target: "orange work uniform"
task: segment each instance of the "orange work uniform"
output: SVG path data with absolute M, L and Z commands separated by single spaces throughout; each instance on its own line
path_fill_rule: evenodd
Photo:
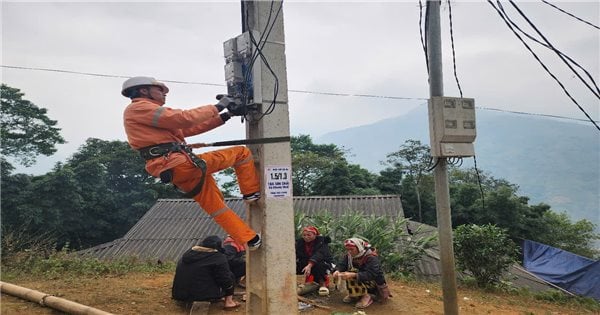
M 172 142 L 184 143 L 186 137 L 206 132 L 224 124 L 216 107 L 212 105 L 201 106 L 190 110 L 174 109 L 162 106 L 153 100 L 144 98 L 134 98 L 124 111 L 124 125 L 129 144 L 132 148 L 137 150 L 149 146 Z M 242 244 L 246 243 L 258 234 L 251 228 L 225 204 L 223 196 L 211 174 L 233 166 L 243 195 L 260 191 L 258 176 L 250 150 L 242 145 L 229 148 L 198 154 L 198 157 L 206 162 L 205 182 L 200 193 L 193 197 L 196 202 L 230 235 L 237 241 Z M 190 191 L 200 182 L 202 175 L 201 169 L 195 166 L 186 154 L 179 152 L 171 152 L 170 154 L 147 160 L 145 168 L 148 173 L 155 177 L 159 177 L 161 172 L 171 169 L 173 172 L 172 183 L 184 191 Z

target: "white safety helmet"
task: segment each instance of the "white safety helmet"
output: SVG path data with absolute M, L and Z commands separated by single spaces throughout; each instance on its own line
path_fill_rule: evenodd
M 129 92 L 131 88 L 142 86 L 147 86 L 151 85 L 161 87 L 164 93 L 168 93 L 169 91 L 168 87 L 164 83 L 157 81 L 154 77 L 136 76 L 138 77 L 133 77 L 125 81 L 122 86 L 122 90 L 121 94 L 126 97 L 129 97 Z

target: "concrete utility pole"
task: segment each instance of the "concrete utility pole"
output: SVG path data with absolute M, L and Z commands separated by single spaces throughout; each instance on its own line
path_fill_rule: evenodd
M 445 157 L 439 157 L 437 165 L 434 170 L 437 218 L 440 248 L 444 313 L 449 315 L 458 314 L 455 268 L 452 235 L 452 230 L 447 169 L 447 162 Z M 440 4 L 440 0 L 427 0 L 427 10 L 428 14 L 427 21 L 427 44 L 429 71 L 430 97 L 443 96 L 442 50 L 441 45 Z M 430 111 L 429 116 L 434 115 Z
M 251 226 L 256 230 L 262 232 L 263 245 L 259 250 L 247 253 L 247 289 L 248 298 L 246 306 L 246 314 L 298 314 L 298 308 L 296 291 L 294 222 L 291 171 L 291 151 L 289 142 L 254 145 L 250 148 L 258 162 L 258 169 L 261 175 L 261 192 L 263 197 L 258 204 L 250 207 L 248 215 Z M 268 33 L 272 23 L 274 23 L 262 52 L 270 67 L 278 79 L 279 87 L 273 111 L 267 115 L 263 115 L 273 103 L 275 78 L 259 56 L 253 67 L 253 86 L 254 102 L 258 104 L 258 114 L 253 115 L 246 124 L 247 139 L 290 136 L 284 32 L 283 23 L 283 10 L 279 11 L 282 5 L 282 1 L 241 1 L 243 32 L 250 31 L 255 35 L 256 42 Z

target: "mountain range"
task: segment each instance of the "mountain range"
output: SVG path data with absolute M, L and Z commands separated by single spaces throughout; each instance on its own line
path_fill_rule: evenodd
M 475 148 L 477 167 L 497 178 L 502 178 L 519 186 L 518 195 L 530 197 L 530 204 L 545 203 L 550 205 L 554 212 L 566 212 L 572 220 L 587 219 L 600 226 L 600 132 L 590 123 L 531 115 L 527 115 L 482 109 L 476 109 L 477 133 Z M 423 105 L 401 116 L 382 120 L 372 124 L 331 132 L 314 139 L 314 143 L 325 144 L 332 143 L 349 150 L 349 161 L 377 174 L 384 166 L 379 162 L 386 159 L 386 154 L 397 151 L 404 142 L 409 139 L 418 140 L 429 146 L 429 128 L 427 106 Z M 464 158 L 463 167 L 473 167 L 473 158 Z

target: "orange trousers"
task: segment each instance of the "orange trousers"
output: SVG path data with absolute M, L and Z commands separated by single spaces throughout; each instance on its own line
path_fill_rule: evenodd
M 240 190 L 242 194 L 249 194 L 260 191 L 259 180 L 252 155 L 249 149 L 243 146 L 237 146 L 228 148 L 199 154 L 197 155 L 206 162 L 207 167 L 204 184 L 200 193 L 193 198 L 234 240 L 241 244 L 245 244 L 254 237 L 257 233 L 251 228 L 231 209 L 225 204 L 223 196 L 212 174 L 233 166 L 238 181 Z M 190 162 L 181 164 L 173 168 L 173 184 L 184 191 L 191 191 L 200 180 L 202 175 L 202 171 Z

